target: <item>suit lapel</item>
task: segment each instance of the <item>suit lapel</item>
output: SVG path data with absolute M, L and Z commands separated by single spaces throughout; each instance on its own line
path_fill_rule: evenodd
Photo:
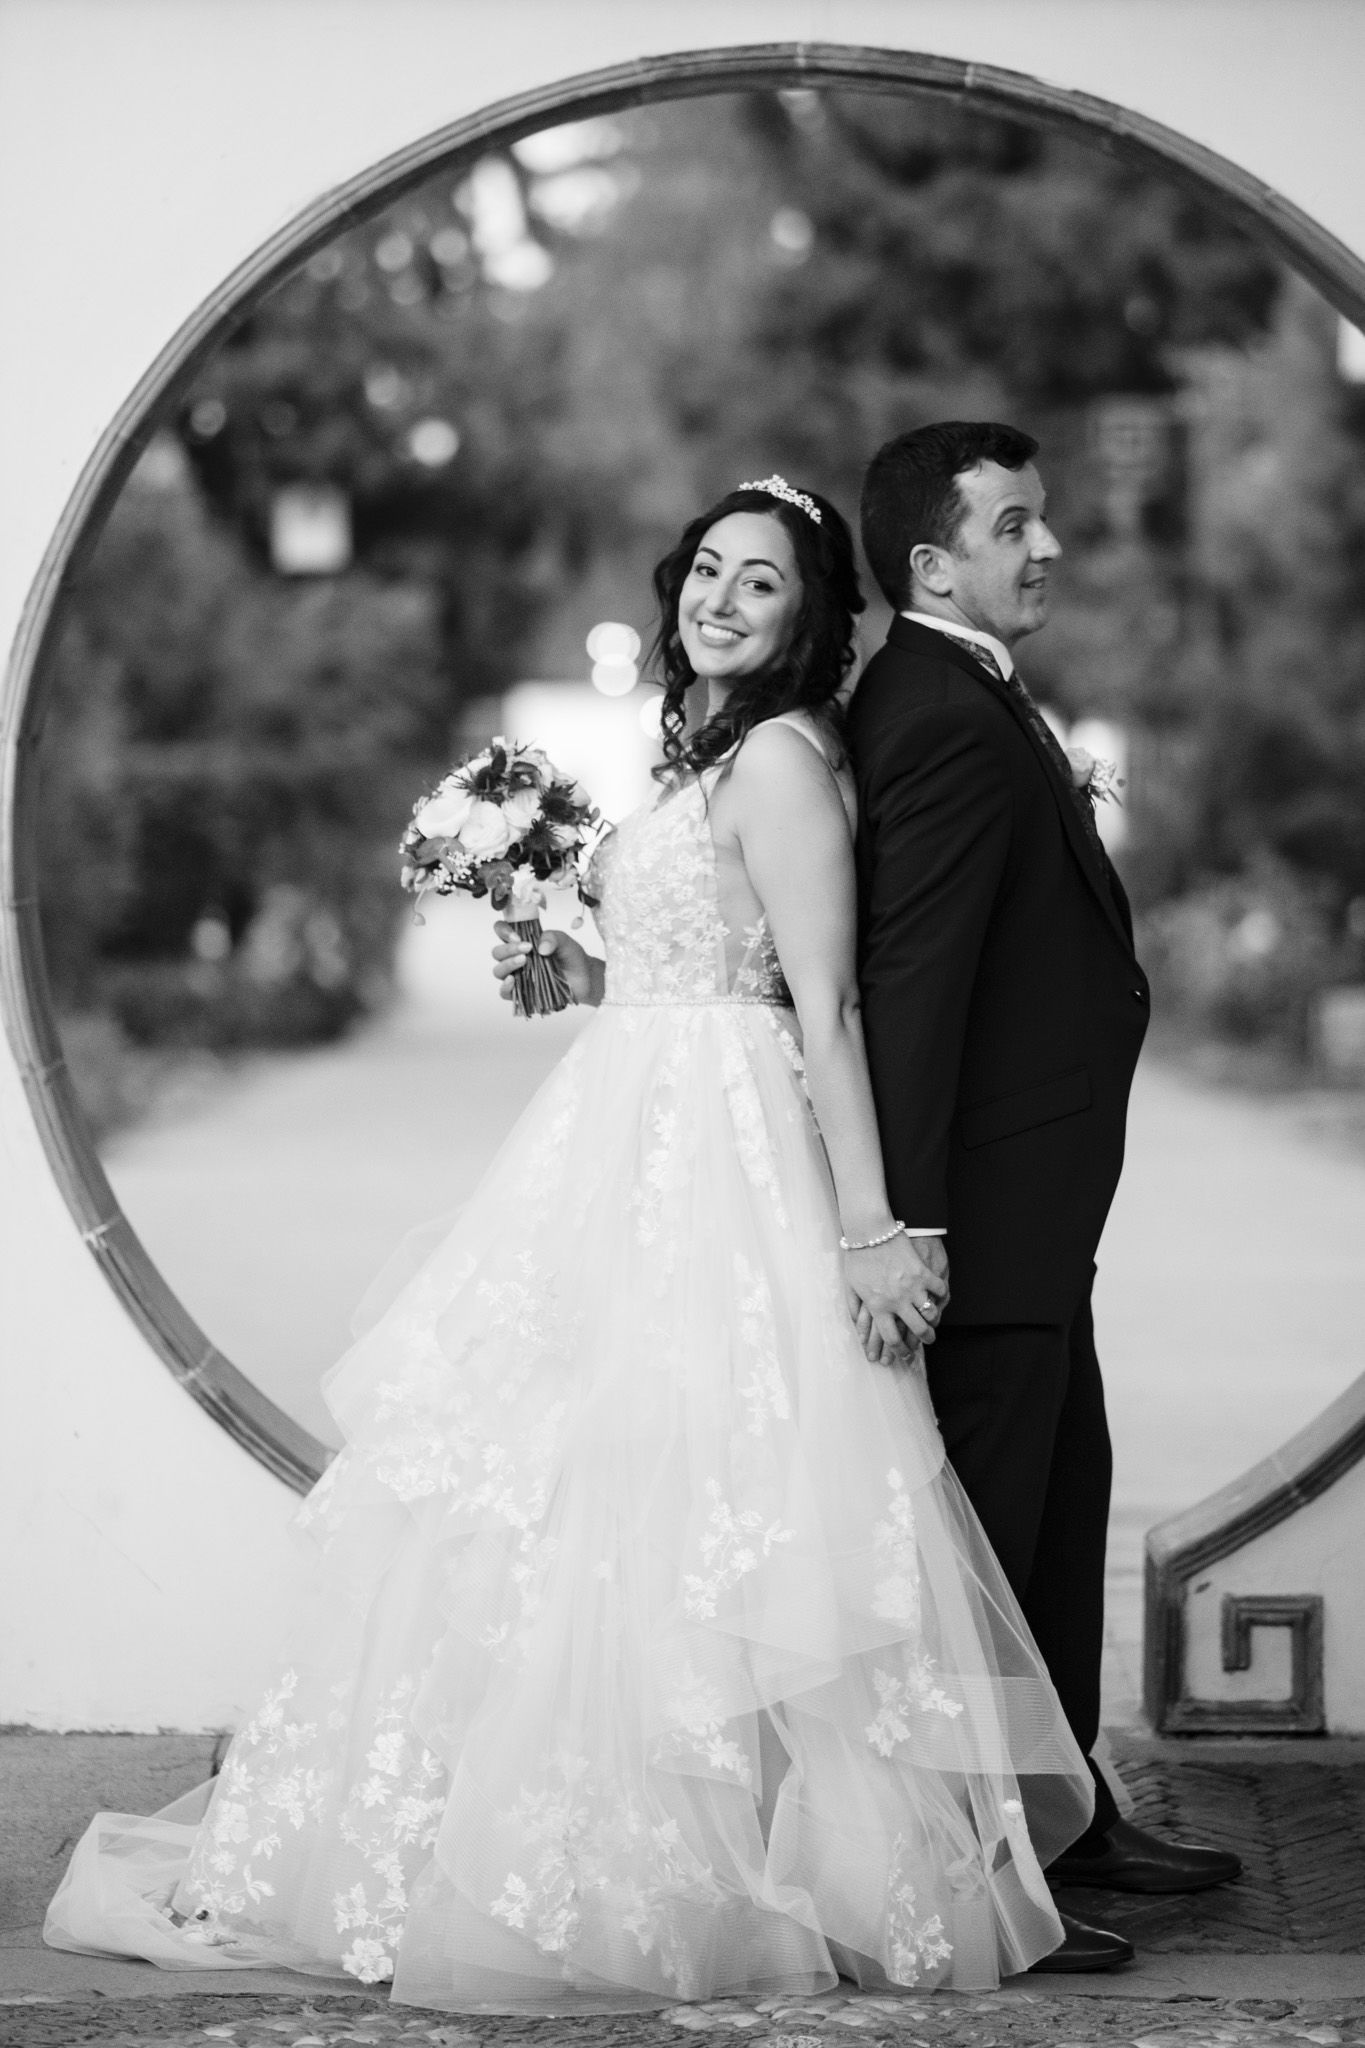
M 1047 785 L 1052 794 L 1069 845 L 1100 906 L 1128 951 L 1132 951 L 1132 937 L 1126 926 L 1111 880 L 1111 871 L 1107 858 L 1103 867 L 1096 861 L 1069 792 L 1061 785 L 1057 770 L 1041 743 L 1022 704 L 1006 685 L 970 652 L 964 643 L 898 615 L 890 624 L 888 642 L 919 657 L 946 659 L 994 694 L 1022 732 L 1039 763 Z

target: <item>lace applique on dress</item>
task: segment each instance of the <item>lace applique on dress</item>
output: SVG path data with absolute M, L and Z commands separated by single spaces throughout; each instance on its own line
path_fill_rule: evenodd
M 550 1763 L 539 1785 L 523 1786 L 513 1804 L 495 1817 L 500 1828 L 521 1846 L 522 1868 L 508 1869 L 501 1894 L 491 1902 L 491 1916 L 527 1936 L 545 1954 L 570 1958 L 579 1940 L 585 1905 L 609 1895 L 623 1927 L 645 1955 L 655 1952 L 663 1975 L 686 1997 L 693 1962 L 676 1921 L 676 1907 L 696 1903 L 714 1910 L 726 1901 L 712 1868 L 690 1850 L 675 1819 L 656 1820 L 621 1784 L 593 1768 L 587 1758 L 564 1751 Z
M 749 1434 L 763 1439 L 772 1421 L 789 1421 L 792 1413 L 790 1395 L 779 1357 L 773 1301 L 769 1285 L 763 1273 L 736 1252 L 734 1259 L 739 1326 L 748 1365 L 748 1376 L 736 1389 L 747 1413 Z
M 181 1893 L 191 1904 L 205 1939 L 212 1940 L 221 1921 L 250 1917 L 252 1907 L 273 1895 L 276 1888 L 263 1871 L 281 1846 L 281 1823 L 296 1830 L 321 1817 L 334 1770 L 330 1761 L 319 1771 L 316 1765 L 318 1723 L 291 1719 L 289 1709 L 298 1686 L 297 1672 L 286 1671 L 236 1738 L 226 1760 Z
M 762 916 L 757 922 L 745 928 L 743 935 L 744 947 L 732 979 L 732 993 L 747 1000 L 789 1009 L 793 1006 L 791 994 L 781 967 L 766 916 Z
M 607 946 L 606 1001 L 610 1004 L 681 1004 L 735 1001 L 790 1009 L 791 1000 L 765 916 L 743 929 L 736 940 L 720 909 L 715 853 L 708 818 L 708 781 L 705 777 L 667 794 L 628 817 L 597 851 L 593 884 L 601 899 L 596 920 Z
M 873 1686 L 881 1705 L 878 1713 L 864 1731 L 869 1744 L 883 1757 L 891 1757 L 900 1744 L 910 1741 L 914 1732 L 913 1713 L 939 1713 L 952 1721 L 964 1712 L 964 1702 L 950 1698 L 939 1682 L 934 1658 L 926 1652 L 906 1654 L 902 1676 L 880 1668 L 873 1670 Z
M 766 1521 L 762 1512 L 755 1508 L 737 1510 L 725 1499 L 718 1481 L 710 1480 L 705 1488 L 711 1504 L 707 1526 L 698 1541 L 702 1572 L 682 1574 L 684 1612 L 693 1619 L 714 1619 L 720 1596 L 757 1569 L 771 1554 L 774 1546 L 792 1541 L 796 1532 L 774 1519 Z
M 920 1581 L 915 1523 L 912 1499 L 901 1473 L 893 1468 L 888 1474 L 890 1500 L 887 1516 L 874 1525 L 874 1551 L 878 1575 L 874 1585 L 873 1614 L 917 1630 L 921 1619 Z
M 905 1834 L 894 1837 L 887 1891 L 888 1908 L 887 1921 L 892 1973 L 896 1983 L 911 1988 L 939 1975 L 953 1953 L 940 1914 L 931 1914 L 919 1919 L 917 1893 L 907 1873 L 913 1864 Z
M 334 1893 L 333 1916 L 338 1934 L 353 1936 L 350 1949 L 341 1956 L 343 1969 L 368 1984 L 391 1978 L 408 1908 L 409 1881 L 435 1843 L 448 1792 L 444 1767 L 411 1730 L 411 1713 L 418 1682 L 409 1676 L 400 1681 L 380 1707 L 371 1744 L 365 1756 L 366 1775 L 356 1781 L 339 1819 L 339 1837 L 360 1856 L 372 1876 Z
M 318 1722 L 289 1720 L 288 1708 L 299 1683 L 296 1673 L 287 1672 L 231 1746 L 181 1894 L 195 1908 L 199 1936 L 211 1945 L 236 1932 L 231 1923 L 265 1916 L 265 1902 L 275 1899 L 278 1884 L 265 1874 L 281 1852 L 285 1828 L 297 1835 L 324 1822 L 336 1784 L 340 1759 L 335 1732 L 320 1738 Z M 390 1979 L 408 1908 L 408 1885 L 434 1844 L 447 1792 L 445 1770 L 412 1729 L 410 1716 L 419 1681 L 410 1674 L 400 1679 L 379 1702 L 362 1760 L 358 1760 L 337 1820 L 337 1833 L 365 1874 L 334 1892 L 331 1915 L 338 1935 L 353 1937 L 339 1960 L 344 1971 L 368 1984 Z
M 598 860 L 602 898 L 596 919 L 607 946 L 606 1001 L 614 1003 L 668 1003 L 711 1002 L 726 991 L 718 974 L 727 935 L 717 907 L 714 865 L 704 813 L 704 792 L 696 782 L 629 816 L 601 848 Z

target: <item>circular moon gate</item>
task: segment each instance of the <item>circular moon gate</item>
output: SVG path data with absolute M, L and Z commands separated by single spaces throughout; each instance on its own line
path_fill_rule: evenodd
M 65 591 L 92 548 L 108 512 L 159 420 L 234 326 L 288 274 L 341 230 L 354 227 L 440 169 L 457 171 L 486 150 L 551 126 L 671 99 L 796 87 L 937 98 L 1056 131 L 1169 175 L 1282 258 L 1355 324 L 1365 329 L 1365 262 L 1297 207 L 1228 160 L 1147 117 L 1100 99 L 1001 69 L 928 55 L 834 44 L 770 44 L 683 52 L 603 69 L 505 100 L 422 139 L 321 198 L 262 247 L 205 301 L 153 364 L 102 437 L 53 536 L 21 621 L 0 707 L 0 1008 L 52 1171 L 94 1257 L 159 1356 L 182 1385 L 243 1448 L 288 1485 L 306 1492 L 328 1463 L 328 1450 L 259 1391 L 200 1331 L 143 1249 L 109 1187 L 65 1066 L 50 1004 L 39 923 L 36 754 Z M 1355 1414 L 1349 1463 L 1365 1448 L 1365 1416 Z M 1346 1444 L 1336 1433 L 1336 1470 Z

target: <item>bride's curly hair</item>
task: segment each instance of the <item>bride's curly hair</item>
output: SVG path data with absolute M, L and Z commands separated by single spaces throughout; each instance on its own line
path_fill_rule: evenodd
M 687 525 L 675 547 L 659 562 L 652 575 L 661 621 L 648 657 L 663 685 L 661 736 L 664 761 L 654 772 L 661 779 L 698 773 L 722 758 L 760 721 L 798 708 L 837 718 L 837 695 L 857 657 L 856 617 L 864 608 L 850 528 L 835 506 L 815 493 L 808 493 L 823 515 L 818 523 L 801 509 L 760 489 L 734 489 Z M 722 710 L 689 735 L 686 731 L 686 696 L 696 677 L 684 651 L 679 630 L 679 600 L 701 540 L 717 522 L 736 512 L 760 513 L 778 519 L 791 539 L 803 595 L 789 639 L 777 659 L 763 671 L 740 678 Z

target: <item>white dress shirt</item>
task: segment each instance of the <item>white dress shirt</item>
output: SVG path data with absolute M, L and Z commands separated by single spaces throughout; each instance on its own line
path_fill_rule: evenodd
M 990 652 L 1007 681 L 1014 672 L 1014 664 L 1010 651 L 1002 641 L 987 633 L 939 616 L 906 609 L 899 615 L 913 622 L 959 639 L 978 643 Z

